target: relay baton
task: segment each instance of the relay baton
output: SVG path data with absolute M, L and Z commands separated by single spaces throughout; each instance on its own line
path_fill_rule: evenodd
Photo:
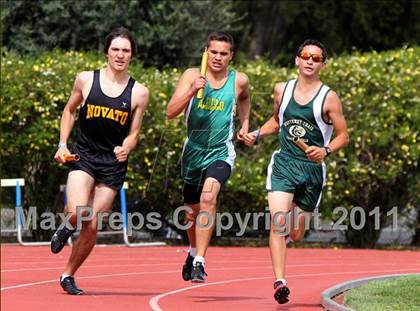
M 208 61 L 208 54 L 206 50 L 202 55 L 202 60 L 200 70 L 200 74 L 205 77 L 207 69 Z M 197 94 L 197 99 L 202 99 L 204 94 L 204 89 L 200 89 Z
M 77 154 L 67 154 L 64 156 L 65 162 L 69 162 L 78 161 L 80 160 L 80 156 Z
M 305 142 L 298 137 L 294 137 L 293 139 L 293 143 L 297 146 L 304 152 L 306 153 L 306 152 L 309 147 Z M 323 163 L 322 162 L 322 159 L 321 161 L 314 161 L 319 164 Z

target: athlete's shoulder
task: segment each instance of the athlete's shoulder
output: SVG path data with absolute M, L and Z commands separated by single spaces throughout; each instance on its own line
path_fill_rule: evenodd
M 288 81 L 286 82 L 277 82 L 274 87 L 274 94 L 278 96 L 281 96 L 283 93 L 285 89 L 288 82 Z
M 76 77 L 76 80 L 82 83 L 86 83 L 92 81 L 93 79 L 93 75 L 94 71 L 82 71 L 78 73 Z
M 185 70 L 181 76 L 178 82 L 178 85 L 187 85 L 193 83 L 194 80 L 200 76 L 200 72 L 198 68 L 189 68 Z
M 244 73 L 239 71 L 235 71 L 236 73 L 236 80 L 239 86 L 247 86 L 249 84 L 249 80 L 248 76 Z
M 133 90 L 134 89 L 138 92 L 144 93 L 145 92 L 149 92 L 148 88 L 143 84 L 137 81 L 136 80 L 133 86 Z
M 93 81 L 93 71 L 84 71 L 77 73 L 74 84 L 74 90 L 77 91 L 88 90 L 88 88 L 92 85 Z
M 200 73 L 199 68 L 193 67 L 191 68 L 189 68 L 184 71 L 182 75 L 184 77 L 190 77 L 195 78 L 200 75 Z
M 327 95 L 326 93 L 324 108 L 327 111 L 335 110 L 337 109 L 341 109 L 342 104 L 340 99 L 337 93 L 331 89 L 329 89 Z
M 133 86 L 133 91 L 132 91 L 135 98 L 143 102 L 145 99 L 147 103 L 147 100 L 149 96 L 149 90 L 146 86 L 142 84 L 137 81 L 136 80 Z
M 338 95 L 335 91 L 330 88 L 329 87 L 328 92 L 326 95 L 326 101 L 339 102 L 340 102 L 339 96 Z
M 288 85 L 293 86 L 296 82 L 297 84 L 297 79 L 295 78 L 291 79 L 290 79 L 286 81 L 277 82 L 275 87 L 279 90 L 283 90 L 284 91 Z

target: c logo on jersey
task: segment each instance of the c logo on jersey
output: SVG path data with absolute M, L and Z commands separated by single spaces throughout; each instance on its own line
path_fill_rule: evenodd
M 298 125 L 294 125 L 290 127 L 289 132 L 291 136 L 296 137 L 302 137 L 306 134 L 306 130 L 302 127 Z

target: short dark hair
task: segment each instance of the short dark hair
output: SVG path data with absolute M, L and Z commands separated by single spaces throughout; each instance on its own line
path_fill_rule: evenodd
M 307 39 L 300 45 L 297 52 L 297 56 L 299 56 L 305 46 L 312 45 L 319 47 L 322 51 L 323 62 L 325 62 L 327 58 L 327 51 L 325 47 L 320 41 L 313 39 Z
M 231 46 L 230 50 L 233 51 L 234 49 L 234 41 L 233 37 L 229 34 L 225 32 L 221 31 L 217 31 L 210 33 L 208 37 L 207 36 L 206 47 L 209 47 L 211 41 L 221 41 L 228 42 Z
M 104 52 L 106 56 L 108 53 L 109 48 L 113 39 L 120 37 L 128 39 L 130 42 L 131 46 L 132 58 L 136 53 L 137 47 L 134 36 L 129 30 L 124 27 L 119 27 L 114 29 L 106 36 L 104 44 Z

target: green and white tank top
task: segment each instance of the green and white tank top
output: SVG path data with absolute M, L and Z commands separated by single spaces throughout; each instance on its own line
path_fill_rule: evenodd
M 235 153 L 232 141 L 234 134 L 234 110 L 236 102 L 235 89 L 235 70 L 230 69 L 228 73 L 228 77 L 224 85 L 218 89 L 211 87 L 207 80 L 203 98 L 199 100 L 195 97 L 192 98 L 186 110 L 185 117 L 187 128 L 187 139 L 185 145 L 189 144 L 191 147 L 203 149 L 211 149 L 216 148 L 227 149 L 228 159 L 225 160 L 232 165 L 235 157 Z
M 330 141 L 332 135 L 333 129 L 332 123 L 327 122 L 324 118 L 323 113 L 323 108 L 327 94 L 330 89 L 327 85 L 322 84 L 315 96 L 307 104 L 303 105 L 298 104 L 294 98 L 294 92 L 298 81 L 295 79 L 287 82 L 284 90 L 278 115 L 280 128 L 279 132 L 280 150 L 303 160 L 308 160 L 304 152 L 293 143 L 293 138 L 298 137 L 303 140 L 306 144 L 310 146 L 314 145 L 320 147 L 326 146 Z

